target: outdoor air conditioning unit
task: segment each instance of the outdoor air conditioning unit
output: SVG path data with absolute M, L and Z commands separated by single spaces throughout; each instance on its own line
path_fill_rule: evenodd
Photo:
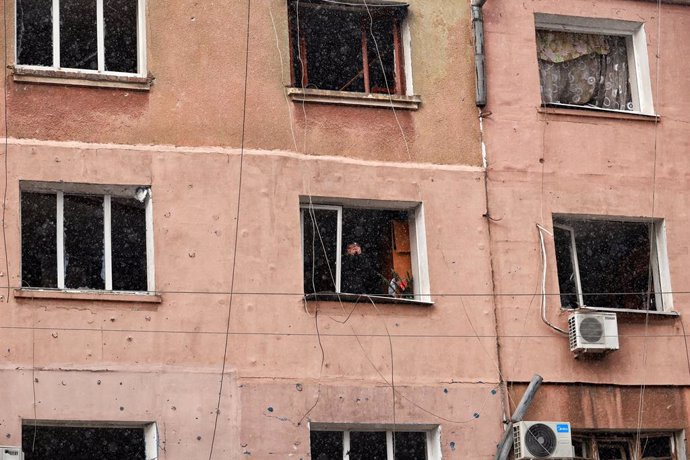
M 535 422 L 519 422 L 514 425 L 513 430 L 514 450 L 515 460 L 532 459 L 571 459 L 574 455 L 574 450 L 572 444 L 570 425 L 568 422 L 550 422 L 539 421 Z
M 619 349 L 619 344 L 616 313 L 578 313 L 571 314 L 568 320 L 570 350 L 576 354 L 587 353 L 605 353 Z
M 0 446 L 0 460 L 24 460 L 24 455 L 20 447 L 16 447 Z

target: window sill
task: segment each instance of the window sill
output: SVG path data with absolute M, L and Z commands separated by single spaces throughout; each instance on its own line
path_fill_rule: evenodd
M 61 290 L 55 289 L 35 289 L 23 288 L 14 290 L 14 297 L 21 299 L 45 299 L 68 300 L 100 301 L 117 302 L 152 303 L 161 303 L 162 299 L 161 295 L 149 292 L 102 291 Z
M 403 109 L 404 110 L 417 110 L 422 102 L 419 96 L 388 95 L 382 94 L 340 91 L 288 87 L 287 94 L 293 102 L 303 102 L 372 107 Z
M 676 311 L 661 311 L 641 310 L 617 308 L 593 307 L 586 307 L 572 308 L 561 308 L 562 311 L 575 312 L 611 312 L 632 317 L 649 316 L 650 318 L 667 319 L 680 317 L 680 314 Z
M 118 75 L 99 73 L 82 72 L 75 70 L 66 70 L 27 68 L 14 66 L 13 71 L 13 79 L 15 82 L 30 83 L 39 83 L 78 86 L 100 87 L 107 88 L 118 88 L 142 91 L 146 91 L 150 89 L 153 79 L 150 75 L 146 77 L 131 75 Z
M 320 293 L 311 293 L 304 296 L 306 300 L 325 301 L 358 302 L 368 303 L 370 300 L 377 304 L 394 304 L 407 305 L 430 306 L 435 304 L 431 301 L 426 301 L 414 299 L 401 298 L 391 297 L 383 295 L 373 295 L 344 293 L 322 292 Z
M 624 119 L 629 120 L 653 122 L 658 122 L 661 118 L 659 115 L 628 111 L 603 109 L 596 107 L 589 107 L 566 104 L 549 104 L 538 107 L 537 110 L 540 113 L 557 115 L 580 116 L 585 116 L 597 118 Z

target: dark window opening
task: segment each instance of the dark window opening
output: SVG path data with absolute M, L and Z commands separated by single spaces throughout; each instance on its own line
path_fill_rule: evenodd
M 104 232 L 103 197 L 64 195 L 64 247 L 65 287 L 77 289 L 105 289 Z
M 308 294 L 332 292 L 378 295 L 407 298 L 414 298 L 408 211 L 315 206 L 302 208 L 303 249 L 304 253 L 304 292 Z
M 542 103 L 547 104 L 559 103 L 615 110 L 634 110 L 630 80 L 628 49 L 625 37 L 596 34 L 589 34 L 558 31 L 537 30 L 536 35 L 541 87 Z
M 138 73 L 139 25 L 139 9 L 141 0 L 103 0 L 103 13 L 101 18 L 97 12 L 97 0 L 59 0 L 54 10 L 52 0 L 16 0 L 16 38 L 17 64 L 68 69 L 133 73 Z M 53 24 L 58 21 L 59 43 L 53 43 Z M 102 37 L 98 36 L 99 24 L 103 29 Z M 59 52 L 54 53 L 56 45 Z M 99 50 L 103 53 L 99 57 Z
M 60 67 L 66 68 L 98 70 L 98 62 L 96 0 L 60 0 Z
M 148 287 L 147 226 L 146 203 L 132 197 L 66 194 L 61 192 L 21 192 L 22 264 L 22 287 L 28 287 L 130 291 L 146 291 Z
M 657 244 L 654 236 L 655 222 L 640 222 L 558 217 L 554 219 L 554 238 L 559 284 L 562 306 L 566 308 L 574 308 L 581 305 L 593 307 L 650 310 L 660 309 L 656 295 L 658 280 Z
M 359 6 L 356 1 L 349 6 L 337 6 L 328 2 L 303 0 L 290 2 L 291 51 L 293 78 L 293 86 L 327 90 L 391 94 L 404 94 L 404 82 L 402 58 L 401 23 L 407 10 L 402 6 L 389 4 L 384 6 L 379 2 L 371 2 L 371 7 Z
M 24 65 L 53 66 L 53 42 L 52 31 L 53 27 L 52 16 L 52 0 L 16 0 L 16 11 L 16 51 L 18 64 Z
M 591 460 L 674 460 L 678 454 L 674 447 L 672 433 L 643 433 L 639 435 L 633 432 L 598 432 L 584 433 L 580 432 L 574 435 L 573 440 L 576 458 Z
M 354 431 L 350 433 L 350 441 L 349 460 L 387 460 L 387 447 L 386 432 L 358 432 Z
M 311 458 L 315 460 L 341 460 L 345 458 L 352 460 L 428 460 L 427 443 L 427 433 L 422 431 L 410 432 L 362 431 L 311 431 L 310 436 Z M 393 452 L 393 458 L 388 457 L 388 451 Z M 348 441 L 344 442 L 347 436 Z
M 52 195 L 33 193 L 22 193 L 21 200 L 22 262 L 22 287 L 38 287 L 57 288 L 57 255 L 56 232 L 56 196 Z
M 25 423 L 22 427 L 22 444 L 25 460 L 70 460 L 75 459 L 92 460 L 145 460 L 146 454 L 144 427 L 80 427 L 58 426 L 44 426 Z
M 138 9 L 138 0 L 103 0 L 104 20 L 104 36 L 105 70 L 118 72 L 137 73 L 137 48 L 138 42 L 137 31 Z
M 310 440 L 311 456 L 312 460 L 343 460 L 343 432 L 337 431 L 310 431 Z

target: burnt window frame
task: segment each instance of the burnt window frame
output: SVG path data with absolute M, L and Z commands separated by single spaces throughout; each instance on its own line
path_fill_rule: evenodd
M 145 457 L 146 460 L 155 460 L 159 458 L 158 448 L 159 442 L 159 435 L 157 422 L 153 421 L 131 422 L 95 421 L 71 420 L 44 420 L 22 419 L 21 424 L 23 436 L 25 430 L 30 430 L 34 428 L 49 428 L 54 427 L 59 428 L 63 427 L 66 428 L 85 429 L 94 428 L 98 429 L 102 428 L 109 429 L 143 429 L 143 434 Z M 23 453 L 27 451 L 22 444 Z
M 426 436 L 426 460 L 441 460 L 440 429 L 438 425 L 418 424 L 398 424 L 394 426 L 386 424 L 350 424 L 330 423 L 310 422 L 309 427 L 309 432 L 338 432 L 343 434 L 343 460 L 349 460 L 350 433 L 355 432 L 385 432 L 386 436 L 386 440 L 387 460 L 394 460 L 393 441 L 393 433 L 423 432 Z M 310 442 L 310 455 L 313 459 L 317 459 L 311 453 L 311 440 Z
M 97 69 L 86 69 L 61 66 L 60 53 L 60 0 L 52 0 L 51 10 L 52 30 L 52 65 L 48 66 L 20 64 L 18 53 L 18 36 L 19 26 L 17 0 L 14 0 L 14 59 L 15 67 L 24 70 L 45 70 L 64 71 L 70 74 L 97 74 L 115 76 L 129 76 L 146 77 L 147 71 L 146 5 L 148 0 L 137 0 L 137 47 L 137 71 L 133 73 L 105 70 L 105 36 L 104 32 L 105 24 L 103 4 L 104 0 L 94 0 L 96 4 Z
M 429 273 L 426 240 L 426 235 L 423 203 L 415 202 L 368 200 L 344 199 L 339 200 L 319 197 L 300 197 L 300 234 L 301 260 L 303 264 L 305 259 L 304 232 L 304 214 L 308 209 L 338 211 L 337 224 L 336 246 L 338 250 L 336 254 L 336 289 L 333 293 L 304 293 L 307 299 L 314 298 L 330 300 L 329 294 L 336 300 L 347 301 L 357 301 L 362 296 L 367 296 L 384 302 L 403 303 L 433 304 L 430 292 Z M 413 298 L 399 298 L 391 297 L 381 294 L 356 294 L 340 292 L 341 281 L 340 272 L 342 261 L 342 209 L 355 209 L 389 211 L 407 211 L 408 219 L 410 254 L 412 268 Z M 303 286 L 306 274 L 302 269 L 303 279 Z
M 632 313 L 673 313 L 674 309 L 668 257 L 666 234 L 666 221 L 662 218 L 640 218 L 615 216 L 564 214 L 553 214 L 552 219 L 554 234 L 554 257 L 556 268 L 558 264 L 555 236 L 556 228 L 570 233 L 570 248 L 572 271 L 575 283 L 575 294 L 578 304 L 574 307 L 564 306 L 561 297 L 574 294 L 561 292 L 560 280 L 557 273 L 556 277 L 559 293 L 559 301 L 563 310 L 570 310 L 585 308 L 591 310 Z M 604 307 L 593 305 L 585 305 L 584 298 L 581 281 L 581 272 L 578 261 L 575 229 L 571 226 L 563 223 L 563 221 L 575 221 L 637 223 L 649 225 L 650 259 L 655 309 L 641 309 Z
M 153 208 L 151 187 L 146 185 L 106 185 L 20 181 L 20 203 L 22 193 L 32 193 L 56 196 L 56 243 L 57 249 L 56 258 L 57 284 L 56 288 L 38 286 L 23 286 L 23 281 L 21 290 L 53 290 L 67 292 L 101 292 L 130 294 L 155 292 L 155 282 L 153 220 Z M 65 259 L 64 195 L 103 198 L 103 226 L 104 288 L 71 288 L 65 287 Z M 111 204 L 112 198 L 120 198 L 137 199 L 144 204 L 145 221 L 146 263 L 146 290 L 113 290 L 112 255 L 112 223 Z M 23 273 L 21 252 L 24 244 L 20 237 L 20 278 Z M 22 222 L 22 210 L 20 205 L 18 222 Z
M 573 460 L 600 460 L 598 450 L 600 445 L 611 444 L 626 445 L 630 454 L 630 460 L 645 460 L 650 457 L 642 457 L 643 451 L 642 441 L 651 438 L 669 438 L 671 451 L 671 456 L 666 458 L 674 460 L 686 460 L 685 434 L 683 430 L 662 430 L 656 431 L 644 430 L 639 433 L 627 431 L 578 431 L 573 432 L 572 437 L 573 445 L 579 443 L 584 456 L 574 456 Z
M 289 39 L 291 86 L 300 89 L 309 89 L 309 82 L 306 39 L 302 36 L 298 37 L 298 31 L 308 30 L 303 23 L 304 19 L 297 13 L 297 8 L 311 8 L 315 7 L 328 8 L 337 11 L 347 11 L 359 14 L 359 27 L 361 29 L 362 65 L 364 92 L 352 91 L 343 88 L 339 90 L 315 88 L 326 92 L 368 95 L 403 96 L 409 95 L 411 88 L 409 70 L 406 64 L 410 58 L 407 34 L 407 4 L 402 2 L 383 0 L 371 0 L 367 3 L 362 1 L 344 2 L 340 5 L 326 0 L 288 0 L 288 19 Z M 393 82 L 388 82 L 388 88 L 380 88 L 380 92 L 372 88 L 369 76 L 371 67 L 367 51 L 376 45 L 368 40 L 370 21 L 376 21 L 390 15 L 393 55 Z
M 545 107 L 592 110 L 630 114 L 657 116 L 654 109 L 653 95 L 647 45 L 647 41 L 644 23 L 617 19 L 581 17 L 568 16 L 542 13 L 535 13 L 535 41 L 537 32 L 542 31 L 568 32 L 578 34 L 590 34 L 606 36 L 617 36 L 625 38 L 628 57 L 629 81 L 633 105 L 633 110 L 621 110 L 563 103 L 546 103 L 540 98 L 541 106 Z

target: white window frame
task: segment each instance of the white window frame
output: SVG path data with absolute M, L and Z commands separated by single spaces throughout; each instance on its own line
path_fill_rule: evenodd
M 20 182 L 20 192 L 52 194 L 56 195 L 56 228 L 57 264 L 57 289 L 65 291 L 83 291 L 83 289 L 70 289 L 65 287 L 65 276 L 64 253 L 65 248 L 64 235 L 64 194 L 70 195 L 103 196 L 104 246 L 105 284 L 104 291 L 133 293 L 142 291 L 113 291 L 112 284 L 111 201 L 111 197 L 123 197 L 132 198 L 138 193 L 144 193 L 146 228 L 147 292 L 155 292 L 155 286 L 152 196 L 150 186 L 122 186 L 114 185 L 110 186 L 87 184 L 71 184 L 40 182 Z M 102 291 L 97 289 L 93 291 Z
M 300 204 L 300 237 L 302 248 L 302 260 L 304 260 L 304 213 L 311 209 L 329 210 L 338 212 L 337 246 L 335 284 L 337 293 L 340 293 L 341 281 L 342 217 L 343 208 L 377 209 L 384 210 L 400 210 L 408 212 L 410 236 L 410 249 L 412 268 L 414 299 L 406 300 L 412 302 L 417 301 L 431 304 L 430 286 L 428 270 L 428 261 L 423 207 L 423 203 L 414 202 L 380 201 L 376 200 L 332 200 L 313 197 L 311 203 L 302 200 Z M 340 204 L 320 204 L 323 203 L 332 203 L 336 201 Z
M 650 258 L 654 287 L 655 302 L 658 310 L 648 310 L 652 312 L 670 312 L 674 310 L 667 251 L 666 232 L 666 224 L 664 219 L 626 218 L 622 217 L 558 214 L 554 214 L 554 220 L 561 219 L 576 221 L 592 220 L 646 223 L 650 225 L 650 241 L 651 251 Z M 594 310 L 620 312 L 646 313 L 646 310 L 585 306 L 583 296 L 574 227 L 564 224 L 554 223 L 553 227 L 566 231 L 570 234 L 570 248 L 572 268 L 574 274 L 578 306 Z
M 350 440 L 350 432 L 377 432 L 386 431 L 387 460 L 394 460 L 393 441 L 393 432 L 426 432 L 426 440 L 427 460 L 441 460 L 441 440 L 440 442 L 441 430 L 439 425 L 417 425 L 401 424 L 393 426 L 388 424 L 371 424 L 363 425 L 320 423 L 309 422 L 309 431 L 330 431 L 343 433 L 343 460 L 349 460 Z
M 586 106 L 590 109 L 628 113 L 637 113 L 647 115 L 655 115 L 653 100 L 646 35 L 643 23 L 634 21 L 566 16 L 540 13 L 535 13 L 535 30 L 561 31 L 566 32 L 621 36 L 625 37 L 628 54 L 629 75 L 634 111 L 606 109 Z M 549 106 L 559 106 L 582 109 L 583 106 L 550 102 Z
M 144 430 L 145 456 L 146 460 L 157 460 L 158 456 L 159 434 L 158 427 L 156 422 L 109 422 L 50 420 L 40 420 L 22 419 L 22 426 L 53 427 L 90 428 L 119 428 L 124 429 L 141 428 Z
M 88 74 L 98 74 L 118 76 L 136 76 L 145 77 L 147 73 L 146 46 L 146 0 L 138 0 L 137 25 L 137 73 L 105 71 L 105 60 L 103 0 L 96 0 L 97 14 L 97 54 L 98 70 L 61 67 L 60 62 L 60 0 L 52 0 L 52 27 L 53 59 L 52 66 L 23 65 L 17 63 L 17 67 L 22 69 L 41 70 L 49 69 Z M 15 18 L 15 51 L 14 62 L 18 63 L 17 46 L 17 6 L 15 0 L 14 4 Z

